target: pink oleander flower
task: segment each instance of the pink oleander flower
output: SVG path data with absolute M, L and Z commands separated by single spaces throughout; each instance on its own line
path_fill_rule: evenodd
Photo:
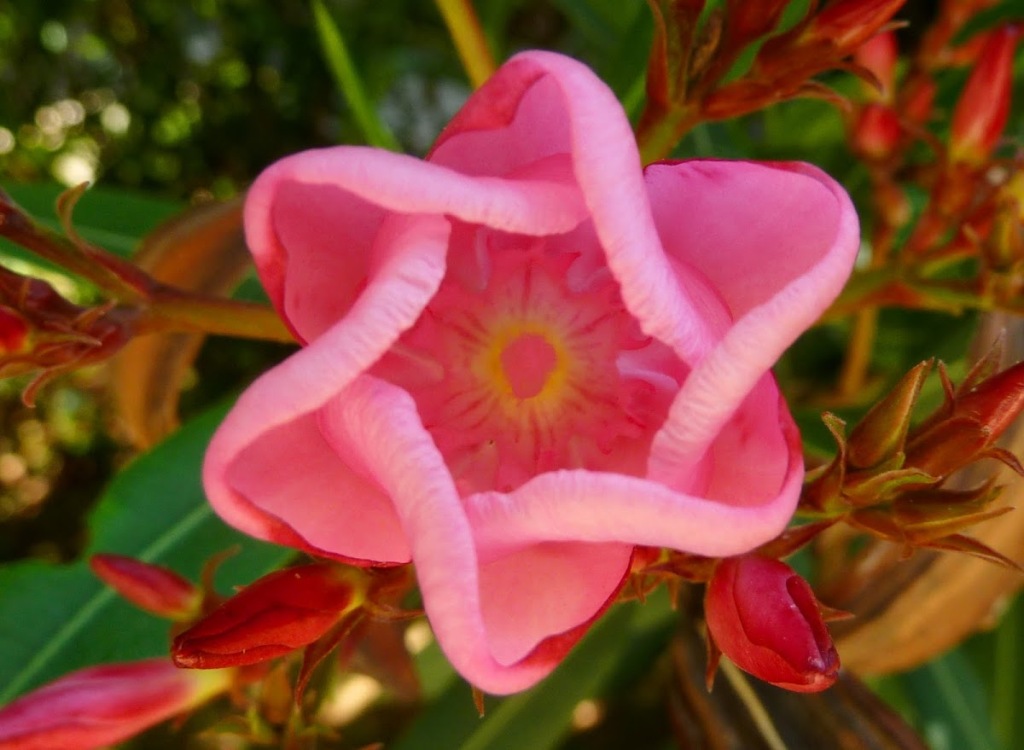
M 199 672 L 177 669 L 168 659 L 151 659 L 135 662 L 98 666 L 72 673 L 19 698 L 0 709 L 0 750 L 90 750 L 107 746 L 133 736 L 154 725 L 195 708 L 229 688 L 233 678 L 233 670 Z
M 212 505 L 225 520 L 255 536 L 361 566 L 414 562 L 426 612 L 443 651 L 465 678 L 487 692 L 508 693 L 526 688 L 546 675 L 621 589 L 635 545 L 668 547 L 714 557 L 743 553 L 779 533 L 792 515 L 804 474 L 799 436 L 769 369 L 787 346 L 824 311 L 849 274 L 859 241 L 855 214 L 845 191 L 809 165 L 713 161 L 641 164 L 629 124 L 613 93 L 582 64 L 558 54 L 528 51 L 508 61 L 447 126 L 425 161 L 369 148 L 341 147 L 300 153 L 272 165 L 252 186 L 244 213 L 248 240 L 271 300 L 305 347 L 250 385 L 216 434 L 207 453 L 203 477 Z
M 706 590 L 705 613 L 709 634 L 717 647 L 741 669 L 771 684 L 796 692 L 820 692 L 835 683 L 840 667 L 839 658 L 812 590 L 807 582 L 783 562 L 750 554 L 723 560 L 716 568 Z

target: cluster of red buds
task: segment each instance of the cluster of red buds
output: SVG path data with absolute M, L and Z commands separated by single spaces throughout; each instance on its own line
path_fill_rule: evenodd
M 211 282 L 200 269 L 171 280 L 186 285 L 186 290 L 161 281 L 132 262 L 90 243 L 78 234 L 72 223 L 72 212 L 86 185 L 66 191 L 57 201 L 57 212 L 64 233 L 54 232 L 33 219 L 0 190 L 0 236 L 69 274 L 101 300 L 87 307 L 70 301 L 47 282 L 0 266 L 0 377 L 34 374 L 22 396 L 31 406 L 41 386 L 58 375 L 108 360 L 134 338 L 147 333 L 227 333 L 231 335 L 289 341 L 292 337 L 270 308 L 206 295 Z M 241 220 L 238 202 L 219 207 L 198 207 L 158 228 L 144 240 L 144 247 L 182 253 L 214 279 L 226 275 L 219 256 L 233 253 L 234 224 Z
M 314 562 L 272 572 L 225 600 L 212 590 L 211 582 L 216 560 L 208 565 L 200 587 L 166 568 L 119 555 L 100 554 L 89 560 L 95 574 L 130 602 L 147 612 L 173 621 L 171 658 L 100 666 L 73 673 L 24 696 L 0 710 L 0 747 L 4 750 L 36 750 L 59 747 L 63 750 L 92 750 L 129 737 L 170 718 L 190 712 L 215 697 L 227 693 L 238 695 L 245 685 L 270 679 L 269 661 L 301 652 L 303 659 L 294 691 L 294 706 L 301 707 L 304 691 L 314 669 L 338 646 L 357 635 L 366 619 L 402 617 L 391 604 L 412 585 L 407 570 L 370 571 L 326 562 Z M 242 733 L 251 738 L 274 736 L 258 712 L 250 712 Z M 316 733 L 316 728 L 304 727 L 292 717 L 286 732 Z
M 71 213 L 83 187 L 63 194 L 58 203 L 58 214 L 65 227 L 65 235 L 53 232 L 36 222 L 0 190 L 0 235 L 94 286 L 105 298 L 97 304 L 85 306 L 72 303 L 44 280 L 26 276 L 0 265 L 0 377 L 35 374 L 22 395 L 26 404 L 32 404 L 41 386 L 58 375 L 107 360 L 140 332 L 146 301 L 156 286 L 150 278 L 135 266 L 84 241 L 71 226 Z
M 106 360 L 119 350 L 134 334 L 135 311 L 109 302 L 94 306 L 79 306 L 62 297 L 49 283 L 40 279 L 26 277 L 0 266 L 0 377 L 4 378 L 31 373 L 37 374 L 23 392 L 24 401 L 31 406 L 40 387 L 57 375 Z
M 869 39 L 887 28 L 905 0 L 836 0 L 821 8 L 813 1 L 802 19 L 783 32 L 775 34 L 788 4 L 785 0 L 758 3 L 730 0 L 706 15 L 704 0 L 650 0 L 655 19 L 655 36 L 648 68 L 647 104 L 638 128 L 638 138 L 647 157 L 662 158 L 691 126 L 703 121 L 725 119 L 753 112 L 784 100 L 806 96 L 822 98 L 845 105 L 845 99 L 813 77 L 830 70 L 845 69 L 874 82 L 871 72 L 849 60 L 856 50 Z M 758 50 L 749 69 L 733 81 L 728 76 L 743 53 L 767 35 L 767 39 Z
M 846 434 L 844 422 L 833 415 L 824 415 L 840 449 L 833 461 L 809 474 L 801 499 L 800 514 L 812 521 L 793 527 L 751 554 L 718 560 L 681 553 L 640 550 L 634 564 L 636 593 L 643 597 L 653 584 L 683 581 L 707 584 L 704 602 L 709 658 L 707 677 L 709 688 L 722 653 L 743 670 L 768 683 L 794 691 L 815 693 L 832 685 L 839 675 L 839 658 L 825 623 L 851 615 L 819 603 L 807 581 L 782 561 L 837 523 L 906 547 L 908 554 L 918 547 L 967 553 L 1020 571 L 1016 562 L 961 532 L 969 527 L 1007 512 L 1007 507 L 991 507 L 1000 490 L 989 481 L 971 490 L 956 490 L 943 486 L 952 475 L 980 459 L 995 459 L 1024 475 L 1024 469 L 1016 457 L 996 444 L 999 438 L 1024 410 L 1024 362 L 997 372 L 1002 347 L 996 346 L 971 370 L 959 387 L 954 387 L 941 363 L 937 367 L 944 394 L 943 405 L 915 425 L 912 418 L 926 377 L 935 368 L 932 362 L 919 363 Z
M 871 73 L 878 85 L 865 87 L 864 99 L 854 106 L 849 119 L 851 148 L 869 168 L 874 214 L 871 229 L 870 272 L 854 283 L 837 310 L 865 302 L 953 310 L 968 306 L 1019 308 L 1019 293 L 1024 287 L 1024 184 L 1020 154 L 998 155 L 1010 108 L 1014 54 L 1020 34 L 1021 24 L 1007 23 L 976 34 L 954 46 L 968 20 L 991 1 L 959 2 L 948 0 L 940 5 L 935 23 L 930 25 L 904 71 L 897 71 L 897 40 L 890 32 L 870 40 L 855 53 L 856 65 Z M 935 105 L 938 74 L 971 65 L 971 71 L 954 107 L 947 134 L 939 136 L 929 129 L 939 113 Z M 944 270 L 967 258 L 981 260 L 976 277 L 947 279 Z M 923 210 L 915 213 L 909 197 L 911 190 L 929 196 Z M 926 163 L 918 159 L 922 146 L 933 154 Z

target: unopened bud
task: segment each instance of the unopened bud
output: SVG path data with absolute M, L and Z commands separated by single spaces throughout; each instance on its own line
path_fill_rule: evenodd
M 968 464 L 990 451 L 996 441 L 1016 419 L 1024 408 L 1024 361 L 984 380 L 966 393 L 956 396 L 950 414 L 939 420 L 931 420 L 908 440 L 905 465 L 925 471 L 935 477 L 943 477 Z
M 277 571 L 258 580 L 223 603 L 190 628 L 177 636 L 172 644 L 172 658 L 179 667 L 205 669 L 253 664 L 283 655 L 312 643 L 324 635 L 347 614 L 359 608 L 365 601 L 368 579 L 362 570 L 323 563 L 317 563 Z
M 818 692 L 832 685 L 838 677 L 839 658 L 814 595 L 808 583 L 783 562 L 752 554 L 721 560 L 708 585 L 705 598 L 705 616 L 710 635 L 716 646 L 740 668 L 758 678 L 779 687 L 798 692 Z
M 980 383 L 965 394 L 957 398 L 953 413 L 953 417 L 967 417 L 975 420 L 984 425 L 991 441 L 997 440 L 1015 420 L 1024 407 L 1024 361 L 991 376 Z
M 1020 30 L 1018 26 L 1007 25 L 991 33 L 956 105 L 951 123 L 950 154 L 952 161 L 982 164 L 987 160 L 1003 131 L 1009 114 L 1015 49 Z
M 854 55 L 854 62 L 871 72 L 882 86 L 882 91 L 875 93 L 874 98 L 880 98 L 884 101 L 891 102 L 894 90 L 896 65 L 898 58 L 898 50 L 895 35 L 892 31 L 879 34 L 869 39 L 857 49 Z
M 854 124 L 851 135 L 854 151 L 869 161 L 883 161 L 895 151 L 902 137 L 902 127 L 896 113 L 886 105 L 872 102 L 866 105 L 861 110 Z
M 780 20 L 788 0 L 773 0 L 753 3 L 748 0 L 728 0 L 723 38 L 723 42 L 730 47 L 740 48 L 774 30 Z
M 0 305 L 0 355 L 19 351 L 24 347 L 30 326 L 22 317 L 12 310 Z
M 125 556 L 110 554 L 96 554 L 90 560 L 90 566 L 96 576 L 133 604 L 153 614 L 175 620 L 188 620 L 197 614 L 202 602 L 202 592 L 190 582 L 171 570 Z
M 213 697 L 228 690 L 233 680 L 233 669 L 199 673 L 180 670 L 165 658 L 88 668 L 65 676 L 0 708 L 0 750 L 91 750 L 108 746 L 133 736 L 152 726 L 196 707 Z
M 905 0 L 838 0 L 827 5 L 814 19 L 805 32 L 807 38 L 828 40 L 839 50 L 845 53 L 851 53 L 876 34 L 886 24 L 905 2 Z
M 906 121 L 914 125 L 923 126 L 928 122 L 932 115 L 934 102 L 937 90 L 937 84 L 930 78 L 923 74 L 919 74 L 911 79 L 899 92 L 899 98 L 901 110 Z

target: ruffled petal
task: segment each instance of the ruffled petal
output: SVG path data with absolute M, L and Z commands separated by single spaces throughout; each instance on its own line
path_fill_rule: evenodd
M 248 193 L 245 210 L 246 236 L 264 284 L 273 303 L 302 341 L 311 341 L 352 309 L 365 287 L 374 283 L 384 268 L 391 267 L 395 250 L 390 244 L 406 230 L 406 224 L 398 220 L 399 228 L 388 227 L 387 217 L 417 215 L 447 216 L 509 232 L 536 236 L 567 231 L 577 225 L 585 215 L 575 186 L 544 178 L 505 179 L 486 177 L 471 178 L 441 166 L 426 163 L 411 157 L 363 147 L 337 147 L 304 152 L 281 160 L 262 173 Z
M 705 556 L 722 557 L 744 553 L 776 536 L 790 520 L 804 474 L 799 434 L 774 388 L 763 385 L 751 398 L 752 415 L 743 414 L 735 435 L 729 435 L 714 446 L 713 459 L 697 468 L 690 478 L 698 485 L 689 493 L 645 478 L 572 469 L 539 475 L 511 493 L 483 492 L 466 498 L 467 510 L 481 549 L 494 556 L 544 541 L 628 542 L 632 544 L 677 549 Z M 728 477 L 730 471 L 742 472 L 744 478 Z M 748 447 L 755 448 L 749 457 L 742 453 Z M 769 441 L 767 446 L 754 445 L 761 439 Z M 709 490 L 719 493 L 722 497 L 708 497 Z M 773 421 L 778 431 L 772 434 Z
M 444 131 L 429 159 L 472 174 L 507 174 L 528 163 L 561 152 L 570 153 L 575 176 L 611 270 L 620 285 L 624 302 L 644 331 L 672 347 L 685 362 L 695 361 L 711 346 L 713 338 L 697 308 L 673 280 L 673 271 L 663 251 L 651 215 L 634 136 L 623 111 L 612 91 L 583 64 L 555 53 L 531 51 L 514 56 L 478 91 Z
M 708 446 L 762 376 L 793 341 L 814 322 L 838 294 L 850 273 L 859 245 L 857 216 L 846 192 L 822 171 L 805 164 L 759 164 L 740 162 L 687 162 L 651 165 L 646 172 L 654 213 L 667 252 L 681 265 L 706 278 L 728 308 L 733 323 L 715 347 L 693 369 L 676 398 L 665 424 L 654 441 L 648 475 L 666 482 L 700 463 Z M 679 206 L 687 207 L 684 220 L 679 217 Z
M 820 169 L 804 163 L 762 163 L 710 160 L 652 164 L 644 170 L 655 220 L 666 253 L 701 272 L 727 304 L 734 321 L 764 304 L 801 279 L 812 276 L 817 293 L 801 301 L 801 312 L 812 323 L 838 293 L 849 274 L 859 243 L 856 214 L 844 190 Z
M 451 224 L 442 217 L 392 217 L 388 236 L 389 254 L 346 316 L 310 344 L 261 376 L 243 393 L 214 436 L 205 456 L 204 482 L 211 505 L 228 522 L 258 537 L 277 539 L 287 532 L 279 528 L 270 535 L 270 516 L 233 486 L 231 472 L 245 471 L 238 462 L 246 451 L 259 451 L 258 445 L 317 411 L 383 354 L 405 329 L 411 326 L 439 285 L 444 272 L 444 258 Z M 314 495 L 303 500 L 303 505 L 336 502 L 331 496 Z M 326 548 L 327 552 L 344 555 L 343 551 Z M 293 473 L 293 481 L 304 481 Z M 288 484 L 282 477 L 281 488 Z M 285 464 L 280 471 L 291 470 Z
M 426 613 L 439 643 L 455 668 L 474 685 L 488 692 L 503 694 L 525 689 L 550 672 L 564 654 L 567 646 L 535 652 L 515 663 L 503 664 L 496 657 L 484 617 L 477 552 L 473 534 L 453 481 L 440 453 L 420 422 L 414 402 L 405 391 L 367 375 L 355 381 L 342 398 L 332 401 L 325 410 L 323 424 L 326 437 L 338 450 L 359 453 L 367 471 L 392 498 L 410 543 Z
M 321 435 L 316 412 L 309 412 L 255 434 L 237 450 L 225 453 L 221 447 L 232 442 L 232 424 L 227 421 L 208 451 L 204 478 L 210 502 L 224 519 L 254 537 L 302 549 L 310 553 L 356 563 L 401 563 L 410 561 L 409 546 L 390 498 L 370 479 L 345 462 Z M 244 409 L 255 408 L 264 413 L 264 406 L 248 400 L 233 412 L 245 419 Z
M 376 484 L 346 464 L 324 439 L 318 426 L 316 414 L 309 414 L 282 425 L 265 434 L 238 454 L 228 467 L 224 481 L 242 498 L 295 533 L 302 541 L 301 547 L 315 554 L 358 561 L 403 563 L 410 560 L 409 546 L 391 501 Z

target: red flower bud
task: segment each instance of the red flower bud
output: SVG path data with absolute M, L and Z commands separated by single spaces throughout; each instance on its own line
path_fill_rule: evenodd
M 725 43 L 732 48 L 740 48 L 774 30 L 780 20 L 788 0 L 771 0 L 753 3 L 748 0 L 727 0 L 727 9 L 724 35 Z
M 1024 361 L 984 380 L 962 395 L 957 395 L 950 413 L 937 421 L 928 420 L 909 440 L 906 449 L 905 465 L 925 471 L 935 477 L 944 477 L 991 451 L 995 442 L 1024 410 Z
M 852 130 L 851 138 L 854 149 L 867 160 L 880 161 L 891 155 L 898 145 L 902 136 L 902 127 L 895 112 L 887 106 L 879 103 L 869 103 L 860 112 Z
M 967 417 L 975 420 L 984 426 L 991 442 L 996 441 L 1016 419 L 1024 408 L 1024 362 L 1020 362 L 986 379 L 956 399 L 953 411 L 953 417 Z
M 902 89 L 899 93 L 901 111 L 907 121 L 916 125 L 923 125 L 928 122 L 932 114 L 934 101 L 937 90 L 937 84 L 930 77 L 919 75 L 912 78 Z
M 1020 30 L 1018 26 L 1008 25 L 991 33 L 971 74 L 954 110 L 951 127 L 950 153 L 952 160 L 977 164 L 983 163 L 988 157 L 1002 133 L 1007 120 L 1010 106 L 1014 53 Z
M 723 559 L 716 568 L 708 585 L 705 600 L 705 614 L 709 633 L 719 649 L 743 670 L 771 684 L 797 692 L 818 692 L 832 685 L 838 677 L 839 658 L 809 584 L 785 563 L 753 554 Z
M 162 617 L 177 620 L 188 620 L 197 614 L 202 602 L 202 594 L 197 587 L 171 570 L 125 556 L 110 554 L 96 554 L 90 560 L 90 565 L 95 575 L 129 601 L 142 609 Z
M 205 669 L 253 664 L 283 655 L 316 641 L 344 616 L 360 607 L 365 600 L 368 579 L 365 572 L 355 568 L 345 568 L 331 564 L 317 563 L 277 571 L 258 580 L 219 606 L 190 628 L 177 636 L 172 644 L 172 658 L 179 667 Z
M 807 38 L 829 40 L 840 52 L 851 52 L 875 35 L 892 17 L 907 0 L 838 0 L 829 4 L 813 19 L 806 32 Z
M 854 55 L 854 61 L 872 73 L 882 85 L 883 89 L 881 96 L 884 101 L 891 101 L 894 89 L 896 64 L 898 59 L 898 52 L 895 34 L 891 31 L 873 36 L 859 47 Z
M 197 706 L 229 688 L 232 681 L 232 670 L 199 673 L 183 671 L 164 658 L 99 666 L 72 673 L 20 698 L 0 709 L 0 750 L 89 750 L 108 746 L 137 734 L 150 727 Z
M 28 323 L 20 316 L 12 310 L 6 307 L 0 306 L 0 354 L 19 351 L 24 345 L 29 331 Z

